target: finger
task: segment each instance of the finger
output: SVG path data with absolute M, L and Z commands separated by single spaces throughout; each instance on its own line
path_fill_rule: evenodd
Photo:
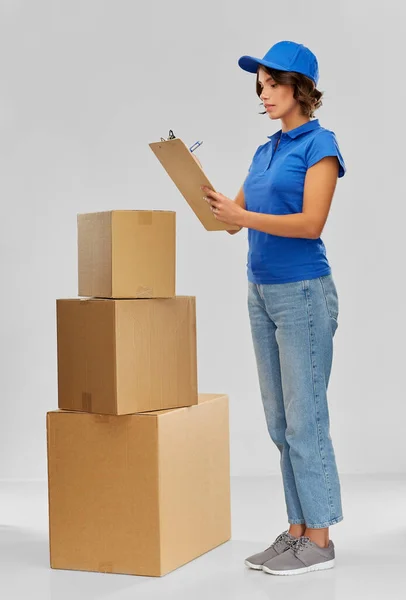
M 205 195 L 217 200 L 219 200 L 221 197 L 223 195 L 219 193 L 209 189 L 205 191 Z

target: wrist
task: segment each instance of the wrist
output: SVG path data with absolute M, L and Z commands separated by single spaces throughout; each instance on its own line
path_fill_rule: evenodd
M 248 212 L 247 210 L 242 208 L 240 213 L 236 221 L 236 225 L 240 226 L 241 227 L 247 227 L 248 225 Z

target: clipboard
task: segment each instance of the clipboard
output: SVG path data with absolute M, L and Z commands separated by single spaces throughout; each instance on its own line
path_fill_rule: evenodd
M 216 191 L 201 167 L 194 159 L 191 152 L 187 146 L 181 139 L 174 136 L 171 129 L 169 139 L 161 138 L 160 142 L 149 143 L 149 146 L 156 156 L 174 183 L 206 230 L 211 231 L 238 230 L 238 226 L 228 224 L 217 220 L 214 215 L 208 202 L 203 199 L 204 193 L 200 186 L 205 185 Z

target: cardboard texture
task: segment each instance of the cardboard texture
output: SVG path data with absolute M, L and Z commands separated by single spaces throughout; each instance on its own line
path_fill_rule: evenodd
M 216 219 L 209 204 L 203 199 L 204 193 L 201 189 L 201 185 L 206 185 L 214 191 L 216 191 L 201 167 L 195 160 L 189 149 L 183 141 L 179 138 L 175 138 L 158 142 L 150 143 L 149 146 L 156 156 L 161 164 L 193 211 L 206 230 L 211 231 L 234 230 L 238 230 L 239 227 L 224 223 Z
M 56 300 L 57 333 L 58 407 L 64 409 L 117 415 L 194 405 L 198 399 L 197 366 L 196 304 L 194 296 L 178 296 L 165 299 L 60 299 Z
M 50 563 L 52 568 L 119 573 L 160 577 L 231 539 L 230 488 L 229 425 L 228 396 L 223 394 L 199 394 L 199 404 L 188 407 L 121 416 L 112 416 L 59 410 L 47 412 L 47 443 L 50 547 Z
M 77 215 L 78 257 L 78 295 L 86 297 L 119 298 L 144 298 L 175 297 L 176 241 L 176 213 L 172 211 L 146 210 L 114 210 L 110 211 Z

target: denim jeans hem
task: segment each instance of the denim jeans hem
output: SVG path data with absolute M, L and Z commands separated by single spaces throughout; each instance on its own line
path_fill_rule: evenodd
M 343 520 L 343 515 L 342 515 L 338 517 L 330 520 L 323 523 L 317 523 L 313 524 L 309 523 L 306 523 L 306 527 L 314 529 L 319 528 L 325 528 L 340 522 Z
M 303 519 L 288 519 L 288 522 L 291 524 L 305 524 L 305 520 Z

